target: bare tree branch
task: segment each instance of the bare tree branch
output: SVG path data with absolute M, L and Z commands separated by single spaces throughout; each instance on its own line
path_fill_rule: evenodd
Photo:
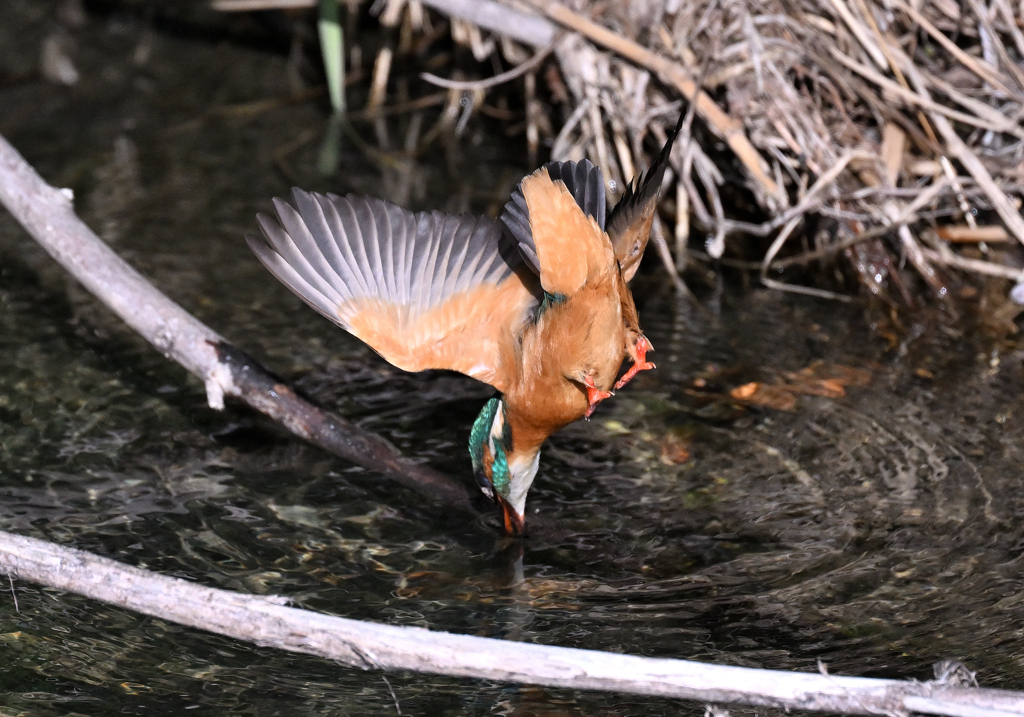
M 470 488 L 428 467 L 408 460 L 383 438 L 358 428 L 337 414 L 323 410 L 300 397 L 269 372 L 157 290 L 146 279 L 109 248 L 74 212 L 70 191 L 50 187 L 3 137 L 0 135 L 0 201 L 45 250 L 95 296 L 151 344 L 204 382 L 210 407 L 222 410 L 225 395 L 234 396 L 286 426 L 293 433 L 339 456 L 379 473 L 436 501 L 464 511 L 473 510 Z
M 145 571 L 85 552 L 0 531 L 0 571 L 22 579 L 62 589 L 159 618 L 265 646 L 325 657 L 360 669 L 401 670 L 578 689 L 612 691 L 713 702 L 844 713 L 898 715 L 913 712 L 962 717 L 1020 717 L 1024 712 L 1024 693 L 961 687 L 943 683 L 889 680 L 774 671 L 529 644 L 353 620 L 287 607 L 282 597 L 241 595 Z

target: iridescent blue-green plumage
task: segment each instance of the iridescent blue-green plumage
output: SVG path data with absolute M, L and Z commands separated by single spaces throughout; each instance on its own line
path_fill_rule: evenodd
M 568 299 L 564 294 L 556 293 L 554 294 L 544 291 L 542 300 L 538 305 L 533 317 L 534 324 L 540 320 L 541 316 L 551 307 L 564 303 Z
M 496 396 L 487 402 L 475 421 L 470 433 L 469 448 L 475 477 L 485 493 L 496 492 L 499 496 L 507 497 L 509 488 L 510 474 L 506 455 L 511 449 L 511 431 L 509 425 L 504 421 L 502 399 Z M 490 467 L 490 477 L 485 473 L 485 449 L 489 449 L 493 460 Z M 496 418 L 500 423 L 497 437 L 495 433 L 495 422 Z

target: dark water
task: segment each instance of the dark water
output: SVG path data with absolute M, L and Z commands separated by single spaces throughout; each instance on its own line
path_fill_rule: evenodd
M 442 515 L 415 496 L 309 446 L 242 408 L 211 412 L 200 384 L 134 336 L 62 274 L 5 213 L 0 225 L 0 527 L 92 551 L 131 564 L 233 590 L 286 595 L 302 607 L 352 617 L 523 641 L 782 669 L 815 670 L 819 659 L 834 673 L 925 678 L 940 658 L 963 659 L 987 686 L 1024 688 L 1024 609 L 1019 342 L 970 328 L 969 312 L 935 311 L 887 345 L 857 309 L 760 292 L 726 294 L 714 319 L 677 303 L 651 273 L 635 289 L 658 366 L 549 442 L 529 505 L 529 539 L 510 543 L 489 527 Z M 241 241 L 271 197 L 298 182 L 310 187 L 402 197 L 413 207 L 492 210 L 527 168 L 517 163 L 517 146 L 492 127 L 471 123 L 464 140 L 407 168 L 380 167 L 354 149 L 345 153 L 337 180 L 318 180 L 313 168 L 326 117 L 321 101 L 290 102 L 286 57 L 213 31 L 201 36 L 180 25 L 148 25 L 141 14 L 94 13 L 78 28 L 56 18 L 53 4 L 10 2 L 0 6 L 0 131 L 54 184 L 73 188 L 81 215 L 164 292 L 311 395 L 443 470 L 470 482 L 465 435 L 488 389 L 451 373 L 402 374 L 306 308 L 266 274 Z M 239 643 L 19 582 L 18 606 L 0 589 L 0 715 L 131 714 L 395 714 L 395 701 L 380 675 Z M 703 707 L 674 701 L 398 674 L 388 677 L 404 714 L 628 715 L 699 714 Z M 839 398 L 799 395 L 791 411 L 741 406 L 720 396 L 753 380 L 776 384 L 802 369 L 833 376 L 839 365 L 870 371 L 870 380 Z M 42 40 L 61 31 L 82 78 L 71 88 L 45 83 L 35 75 Z M 404 117 L 388 125 L 398 145 L 405 129 Z

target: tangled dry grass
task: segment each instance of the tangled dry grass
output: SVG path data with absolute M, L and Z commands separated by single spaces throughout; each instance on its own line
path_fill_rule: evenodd
M 402 27 L 403 36 L 423 30 L 425 5 L 449 17 L 452 37 L 478 57 L 514 67 L 496 79 L 447 84 L 453 99 L 473 107 L 498 83 L 522 77 L 527 142 L 534 156 L 545 139 L 555 160 L 590 158 L 603 169 L 612 197 L 650 161 L 681 109 L 694 108 L 673 157 L 654 239 L 670 275 L 682 290 L 681 272 L 693 261 L 715 261 L 752 271 L 769 287 L 846 300 L 859 288 L 895 307 L 923 295 L 946 296 L 972 274 L 1000 278 L 1005 289 L 1024 280 L 1024 223 L 1019 210 L 1024 177 L 1024 5 L 1001 0 L 565 0 L 378 0 L 375 7 L 383 23 Z M 389 57 L 375 65 L 373 88 L 386 84 Z M 840 267 L 840 272 L 807 271 L 822 266 Z
M 1021 126 L 1024 73 L 1019 64 L 1024 56 L 1021 9 L 1004 0 L 932 0 L 912 5 L 906 0 L 641 0 L 627 3 L 576 0 L 572 5 L 533 4 L 520 9 L 538 10 L 569 31 L 554 41 L 554 54 L 574 106 L 553 139 L 553 159 L 590 158 L 602 167 L 614 192 L 647 161 L 688 94 L 678 77 L 689 78 L 724 111 L 724 117 L 704 112 L 696 119 L 721 140 L 741 131 L 757 154 L 716 150 L 716 137 L 695 127 L 672 157 L 675 174 L 662 211 L 674 219 L 673 265 L 681 270 L 692 254 L 702 258 L 728 257 L 731 240 L 742 235 L 762 237 L 757 271 L 768 286 L 839 298 L 831 288 L 783 283 L 780 271 L 838 254 L 865 289 L 892 302 L 913 300 L 898 268 L 907 261 L 930 289 L 942 297 L 956 281 L 949 268 L 1020 281 L 1020 250 L 1009 242 L 1024 242 L 1024 224 L 1019 213 L 1024 133 Z M 612 37 L 588 32 L 584 19 L 614 33 Z M 631 42 L 657 57 L 653 60 L 629 51 Z M 742 182 L 748 192 L 735 192 L 735 183 Z

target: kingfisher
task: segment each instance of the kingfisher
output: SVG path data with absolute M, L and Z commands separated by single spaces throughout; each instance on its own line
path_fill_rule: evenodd
M 488 384 L 498 391 L 485 405 L 470 429 L 469 450 L 475 479 L 484 493 L 500 506 L 507 534 L 523 536 L 527 493 L 537 473 L 541 446 L 554 431 L 593 413 L 597 405 L 641 371 L 654 368 L 645 355 L 654 349 L 642 332 L 628 283 L 637 271 L 648 240 L 671 149 L 682 122 L 681 116 L 653 165 L 626 188 L 619 202 L 608 212 L 603 172 L 589 161 L 549 162 L 521 180 L 498 218 L 432 211 L 414 213 L 382 199 L 355 195 L 318 194 L 293 188 L 291 203 L 275 197 L 276 218 L 261 213 L 256 217 L 262 235 L 246 235 L 248 246 L 274 276 L 316 311 L 369 345 L 388 362 L 405 371 L 452 369 Z M 624 358 L 632 365 L 616 380 Z

